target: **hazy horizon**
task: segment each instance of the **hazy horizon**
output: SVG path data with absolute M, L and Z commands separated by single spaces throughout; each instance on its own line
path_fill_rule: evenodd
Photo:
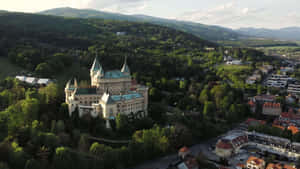
M 9 0 L 1 3 L 0 11 L 1 10 L 20 12 L 27 12 L 34 13 L 55 8 L 69 7 L 79 9 L 95 9 L 93 10 L 125 14 L 138 14 L 169 19 L 173 19 L 185 21 L 189 21 L 203 24 L 221 26 L 235 29 L 240 28 L 249 28 L 247 27 L 276 29 L 290 27 L 300 27 L 300 6 L 298 1 L 294 0 L 246 0 L 242 1 L 234 0 L 212 0 L 208 2 L 193 0 L 184 1 L 184 2 L 177 0 L 166 0 L 162 1 L 156 0 L 94 0 L 47 0 L 43 1 L 33 0 Z

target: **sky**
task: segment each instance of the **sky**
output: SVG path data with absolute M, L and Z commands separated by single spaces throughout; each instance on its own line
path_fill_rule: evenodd
M 205 24 L 222 26 L 235 29 L 243 27 L 269 28 L 276 29 L 286 27 L 296 26 L 300 27 L 300 0 L 0 0 L 0 10 L 16 11 L 21 12 L 37 12 L 49 9 L 63 7 L 70 7 L 82 9 L 87 9 L 87 8 L 111 12 L 115 12 L 125 14 L 141 14 L 164 18 L 191 21 Z

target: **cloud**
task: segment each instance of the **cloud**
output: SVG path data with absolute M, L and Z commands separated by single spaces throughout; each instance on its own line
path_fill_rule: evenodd
M 108 0 L 110 1 L 104 0 L 90 0 L 90 1 L 87 6 L 88 8 L 92 8 L 97 9 L 104 11 L 122 13 L 129 14 L 136 13 L 142 11 L 149 6 L 148 5 L 149 0 Z
M 266 8 L 257 8 L 243 7 L 239 7 L 237 3 L 233 2 L 232 2 L 225 4 L 217 6 L 217 7 L 205 10 L 199 10 L 195 11 L 187 12 L 176 18 L 179 20 L 184 20 L 196 22 L 213 25 L 220 25 L 233 28 L 243 27 L 248 26 L 248 27 L 252 25 L 255 26 L 260 26 L 260 23 L 265 23 L 265 18 L 261 17 L 260 16 L 264 15 L 265 9 Z

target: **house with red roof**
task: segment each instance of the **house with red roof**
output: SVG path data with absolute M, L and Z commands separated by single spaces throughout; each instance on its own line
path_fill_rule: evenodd
M 190 153 L 190 149 L 189 151 L 188 147 L 185 146 L 183 147 L 180 149 L 179 148 L 178 155 L 181 159 L 185 159 Z
M 265 169 L 265 166 L 266 164 L 264 160 L 256 157 L 254 156 L 250 156 L 247 161 L 246 165 L 248 169 Z
M 278 103 L 267 102 L 263 104 L 262 114 L 270 116 L 280 116 L 280 115 L 282 111 L 281 105 L 282 104 Z
M 252 100 L 251 99 L 248 103 L 249 106 L 252 113 L 255 113 L 256 111 L 256 103 Z

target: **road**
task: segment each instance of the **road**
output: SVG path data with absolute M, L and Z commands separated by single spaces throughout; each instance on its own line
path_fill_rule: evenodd
M 169 165 L 170 164 L 175 161 L 178 160 L 178 155 L 176 154 L 173 154 L 160 158 L 146 162 L 131 169 L 166 169 Z M 198 155 L 200 152 L 202 153 L 210 160 L 218 161 L 219 160 L 216 155 L 212 153 L 209 149 L 210 146 L 215 144 L 218 139 L 223 136 L 218 136 L 220 137 L 214 138 L 209 140 L 193 146 L 189 148 L 191 152 L 194 156 Z
M 189 147 L 190 150 L 192 155 L 197 156 L 200 152 L 206 156 L 208 160 L 213 161 L 219 161 L 219 157 L 210 150 L 209 150 L 212 145 L 215 146 L 216 142 L 221 138 L 229 134 L 243 131 L 243 129 L 241 129 L 240 125 L 237 125 L 235 128 L 219 136 L 206 141 L 202 142 L 191 147 Z M 135 167 L 129 168 L 132 169 L 166 169 L 171 163 L 176 161 L 178 160 L 178 156 L 177 153 L 175 154 L 171 154 L 167 156 L 160 158 L 154 160 L 148 161 Z M 232 168 L 234 167 L 230 167 L 228 168 Z

